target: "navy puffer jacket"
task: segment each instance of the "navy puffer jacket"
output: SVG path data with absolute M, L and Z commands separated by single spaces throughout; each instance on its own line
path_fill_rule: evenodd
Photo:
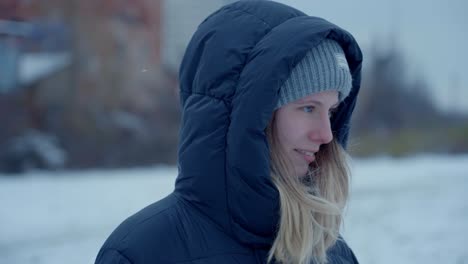
M 340 44 L 345 52 L 353 79 L 353 87 L 351 93 L 340 105 L 332 120 L 332 128 L 335 136 L 344 147 L 348 138 L 349 122 L 359 92 L 362 56 L 358 45 L 349 33 L 322 18 L 312 17 L 285 5 L 269 1 L 240 1 L 224 7 L 210 16 L 201 24 L 188 45 L 180 70 L 180 94 L 183 113 L 181 126 L 178 159 L 179 172 L 173 194 L 143 209 L 123 222 L 109 237 L 99 252 L 96 260 L 97 264 L 212 263 L 266 263 L 267 255 L 274 239 L 279 217 L 279 195 L 270 178 L 268 146 L 264 131 L 271 117 L 278 98 L 278 90 L 296 64 L 306 52 L 326 38 L 334 39 Z M 331 263 L 357 263 L 356 259 L 344 241 L 340 240 L 327 252 Z

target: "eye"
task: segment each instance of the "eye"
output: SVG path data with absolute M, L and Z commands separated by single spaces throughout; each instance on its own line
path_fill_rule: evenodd
M 302 107 L 302 109 L 303 111 L 308 113 L 312 112 L 315 108 L 314 106 L 306 106 Z

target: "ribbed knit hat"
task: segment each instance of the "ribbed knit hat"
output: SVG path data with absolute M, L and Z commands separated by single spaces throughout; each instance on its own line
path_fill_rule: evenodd
M 352 86 L 352 79 L 345 55 L 341 47 L 336 41 L 330 39 L 326 39 L 306 53 L 305 57 L 295 66 L 287 79 L 280 89 L 279 98 L 276 108 L 277 109 L 284 105 L 304 97 L 312 94 L 329 90 L 337 90 L 339 93 L 339 102 L 348 96 Z

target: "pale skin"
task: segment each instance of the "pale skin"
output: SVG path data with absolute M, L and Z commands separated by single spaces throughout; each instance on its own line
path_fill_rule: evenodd
M 292 163 L 296 176 L 301 177 L 306 175 L 309 166 L 315 159 L 315 155 L 318 151 L 321 145 L 330 143 L 333 139 L 333 134 L 331 130 L 330 117 L 333 112 L 339 103 L 337 90 L 330 90 L 307 96 L 287 104 L 279 108 L 275 113 L 275 120 L 276 122 L 275 131 L 283 151 Z

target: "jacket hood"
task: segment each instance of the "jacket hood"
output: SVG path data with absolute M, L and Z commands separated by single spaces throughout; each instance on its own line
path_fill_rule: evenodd
M 230 236 L 251 247 L 258 248 L 270 248 L 275 236 L 279 217 L 279 194 L 270 178 L 269 149 L 264 131 L 271 118 L 278 99 L 279 89 L 288 77 L 290 72 L 311 48 L 327 38 L 337 41 L 344 50 L 353 80 L 353 86 L 349 96 L 342 102 L 332 120 L 332 129 L 335 137 L 345 148 L 348 135 L 350 117 L 355 105 L 361 79 L 362 54 L 354 38 L 346 31 L 323 19 L 309 16 L 291 7 L 271 1 L 241 1 L 223 7 L 203 21 L 193 36 L 186 50 L 180 69 L 180 96 L 182 108 L 182 117 L 178 155 L 179 174 L 176 181 L 175 194 L 193 206 Z

